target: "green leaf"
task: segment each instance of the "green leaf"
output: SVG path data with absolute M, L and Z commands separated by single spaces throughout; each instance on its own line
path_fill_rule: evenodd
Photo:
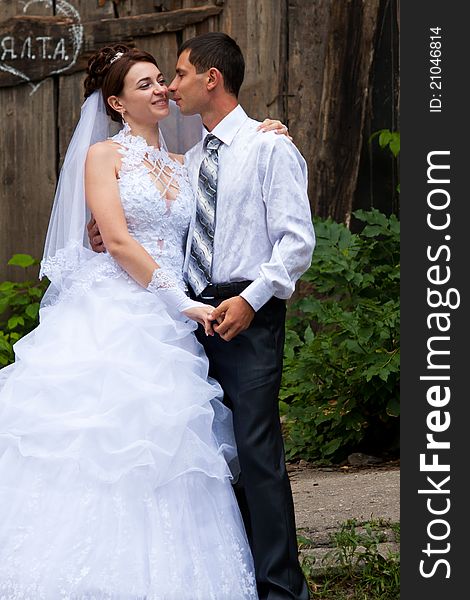
M 31 256 L 26 254 L 16 254 L 8 261 L 8 265 L 12 265 L 19 266 L 25 268 L 33 265 L 38 264 L 38 261 Z
M 398 235 L 400 234 L 400 223 L 396 216 L 395 215 L 391 215 L 389 222 L 390 231 Z
M 384 148 L 391 142 L 392 138 L 392 133 L 388 130 L 382 130 L 382 131 L 379 136 L 379 144 L 381 148 Z
M 9 318 L 7 325 L 10 330 L 11 330 L 15 329 L 18 325 L 23 326 L 24 324 L 24 318 L 20 316 L 13 316 Z
M 339 448 L 343 441 L 339 438 L 332 440 L 326 444 L 323 448 L 323 453 L 327 456 L 332 454 Z
M 390 140 L 389 147 L 392 153 L 395 158 L 397 157 L 400 151 L 400 138 L 396 136 L 395 135 L 391 141 Z
M 25 310 L 26 315 L 30 317 L 31 319 L 36 320 L 37 317 L 39 312 L 40 304 L 36 302 L 27 306 Z
M 0 351 L 8 351 L 8 353 L 11 349 L 11 345 L 3 334 L 0 331 Z
M 384 233 L 384 230 L 382 226 L 378 225 L 367 225 L 362 232 L 362 236 L 363 235 L 367 237 L 376 237 Z
M 373 139 L 378 136 L 379 143 L 380 149 L 385 149 L 388 147 L 390 151 L 395 158 L 397 157 L 400 151 L 400 133 L 396 131 L 391 131 L 388 129 L 382 129 L 373 133 L 369 138 L 369 143 L 372 143 Z
M 314 340 L 315 336 L 310 326 L 308 326 L 305 331 L 305 340 L 306 344 L 311 344 Z
M 377 137 L 381 135 L 383 131 L 386 131 L 383 129 L 380 130 L 376 131 L 372 134 L 370 136 L 368 142 L 369 140 L 369 144 L 370 143 Z
M 31 287 L 28 292 L 31 297 L 40 298 L 42 297 L 44 293 L 44 289 L 43 289 L 39 287 Z
M 31 302 L 30 301 L 29 297 L 25 294 L 18 293 L 15 296 L 10 299 L 10 303 L 12 307 L 19 307 L 27 305 Z

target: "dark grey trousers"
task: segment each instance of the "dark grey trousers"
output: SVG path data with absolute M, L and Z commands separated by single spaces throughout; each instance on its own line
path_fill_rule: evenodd
M 284 301 L 274 298 L 257 312 L 250 327 L 228 343 L 217 336 L 207 338 L 200 326 L 197 337 L 204 347 L 209 359 L 211 376 L 218 380 L 224 391 L 224 402 L 233 410 L 234 428 L 242 474 L 234 488 L 247 532 L 254 559 L 258 589 L 260 600 L 305 600 L 309 598 L 306 581 L 299 566 L 294 511 L 291 489 L 286 469 L 278 408 L 278 395 L 282 372 L 286 309 Z M 216 307 L 222 300 L 202 300 Z

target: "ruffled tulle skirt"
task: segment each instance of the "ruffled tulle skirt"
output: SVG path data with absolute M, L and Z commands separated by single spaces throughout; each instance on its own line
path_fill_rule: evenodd
M 194 335 L 195 323 L 169 315 L 158 298 L 123 276 L 96 281 L 89 290 L 41 310 L 41 325 L 15 345 L 16 362 L 0 372 L 0 598 L 11 600 L 105 600 L 232 600 L 257 598 L 252 559 L 231 482 L 237 467 L 230 412 L 223 406 L 221 387 L 208 377 L 208 361 Z

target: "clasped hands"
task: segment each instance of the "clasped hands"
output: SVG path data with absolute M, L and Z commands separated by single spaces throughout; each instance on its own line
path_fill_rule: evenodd
M 204 328 L 206 335 L 214 335 L 214 331 L 225 341 L 229 341 L 249 327 L 255 315 L 255 311 L 247 301 L 241 296 L 235 296 L 221 302 L 218 306 L 212 309 L 208 314 L 202 315 L 196 314 L 192 315 L 190 311 L 198 311 L 197 307 L 184 312 L 186 315 L 202 324 Z M 102 238 L 95 220 L 91 218 L 87 225 L 87 229 L 90 243 L 94 252 L 103 252 L 105 249 Z
M 249 327 L 255 315 L 255 311 L 247 301 L 241 296 L 235 296 L 224 301 L 213 310 L 209 317 L 213 323 L 213 329 L 224 341 L 230 341 L 240 333 Z

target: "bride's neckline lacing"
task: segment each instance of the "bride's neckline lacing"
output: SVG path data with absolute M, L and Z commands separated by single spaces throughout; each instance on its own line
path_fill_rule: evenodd
M 147 140 L 142 135 L 135 135 L 130 132 L 123 129 L 110 139 L 115 142 L 121 145 L 120 153 L 126 158 L 130 159 L 130 164 L 135 167 L 140 163 L 145 170 L 152 184 L 157 190 L 165 201 L 170 202 L 177 200 L 181 191 L 184 168 L 180 162 L 170 156 L 168 152 L 165 148 L 159 148 L 148 144 Z M 166 197 L 171 187 L 176 192 L 173 198 Z M 157 185 L 158 181 L 162 183 L 164 189 L 160 189 Z M 120 179 L 122 176 L 123 169 L 121 168 L 119 174 Z

